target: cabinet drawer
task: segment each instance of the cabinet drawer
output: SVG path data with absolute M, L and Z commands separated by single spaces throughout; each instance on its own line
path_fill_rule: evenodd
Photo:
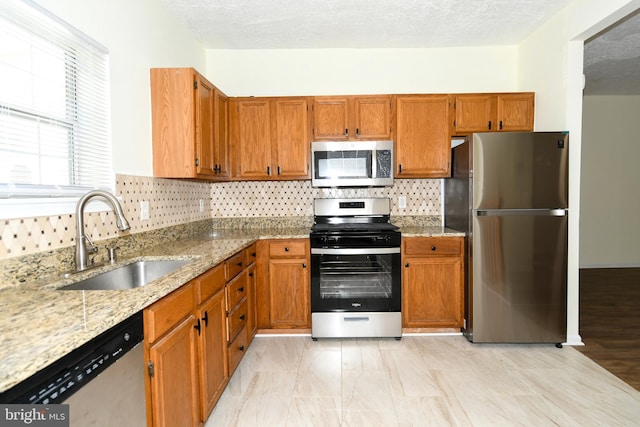
M 303 240 L 294 241 L 288 240 L 284 240 L 282 241 L 273 241 L 270 243 L 269 256 L 272 257 L 280 257 L 284 256 L 289 257 L 305 257 L 307 252 L 306 247 L 306 242 Z
M 150 343 L 154 342 L 186 316 L 193 310 L 195 299 L 195 289 L 194 282 L 190 282 L 147 308 L 144 312 L 144 321 L 146 340 Z
M 403 239 L 403 255 L 408 256 L 413 256 L 418 255 L 422 256 L 435 255 L 460 255 L 461 251 L 461 244 L 463 239 L 460 237 L 414 237 Z
M 243 328 L 229 345 L 227 350 L 228 352 L 228 358 L 229 376 L 231 376 L 237 367 L 245 353 L 248 347 L 248 343 L 247 328 Z
M 246 325 L 248 316 L 248 312 L 247 308 L 248 306 L 246 298 L 227 316 L 227 321 L 228 341 L 232 341 L 241 329 Z
M 224 268 L 223 264 L 220 264 L 195 279 L 198 286 L 198 304 L 206 300 L 224 287 L 226 282 L 224 272 Z
M 240 251 L 229 258 L 224 262 L 225 270 L 225 277 L 227 281 L 231 280 L 234 277 L 244 268 L 244 257 L 245 259 L 244 251 Z
M 232 311 L 239 301 L 245 297 L 247 293 L 247 289 L 246 274 L 243 273 L 235 278 L 232 282 L 228 283 L 225 290 L 226 294 L 226 308 L 227 312 Z
M 252 264 L 256 261 L 257 255 L 257 248 L 255 243 L 250 246 L 244 249 L 245 257 L 245 266 Z

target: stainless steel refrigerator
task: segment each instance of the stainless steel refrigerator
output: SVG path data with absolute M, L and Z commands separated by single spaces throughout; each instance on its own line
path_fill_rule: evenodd
M 496 133 L 476 133 L 452 145 L 452 177 L 444 180 L 445 202 L 445 226 L 466 232 L 465 287 L 465 317 L 463 333 L 471 342 L 518 343 L 562 343 L 566 341 L 566 328 L 568 192 L 568 132 Z

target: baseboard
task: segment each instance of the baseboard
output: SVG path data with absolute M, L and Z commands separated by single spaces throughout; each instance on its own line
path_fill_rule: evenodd
M 567 335 L 567 342 L 563 343 L 563 345 L 574 346 L 583 346 L 584 344 L 580 335 L 578 334 Z
M 579 268 L 580 270 L 587 269 L 596 269 L 625 268 L 640 268 L 640 264 L 598 264 L 596 265 L 580 265 Z

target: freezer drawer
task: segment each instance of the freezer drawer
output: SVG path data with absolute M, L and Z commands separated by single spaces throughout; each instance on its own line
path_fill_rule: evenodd
M 529 213 L 518 211 L 500 213 L 495 211 L 476 212 L 472 215 L 473 231 L 471 238 L 471 273 L 468 280 L 468 338 L 474 342 L 540 342 L 561 343 L 566 341 L 567 216 L 565 211 L 547 211 L 542 210 Z

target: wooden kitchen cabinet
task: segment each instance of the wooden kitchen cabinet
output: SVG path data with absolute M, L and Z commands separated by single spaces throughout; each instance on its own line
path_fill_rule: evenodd
M 217 179 L 217 165 L 225 162 L 217 157 L 225 154 L 223 149 L 214 146 L 214 141 L 222 143 L 219 137 L 226 132 L 213 126 L 217 122 L 219 126 L 225 126 L 225 121 L 215 120 L 218 113 L 215 108 L 222 108 L 218 100 L 225 97 L 213 84 L 192 68 L 155 68 L 150 70 L 151 89 L 153 168 L 155 177 L 174 178 Z
M 388 140 L 393 138 L 392 121 L 393 117 L 392 110 L 392 95 L 362 95 L 360 96 L 345 96 L 313 97 L 313 134 L 314 140 Z
M 310 329 L 310 292 L 309 239 L 275 239 L 273 240 L 262 240 L 258 242 L 257 282 L 257 303 L 258 329 Z
M 308 99 L 303 97 L 293 98 L 236 98 L 231 100 L 230 126 L 232 146 L 232 161 L 233 177 L 238 179 L 265 180 L 309 179 L 310 125 Z
M 453 328 L 458 329 L 463 326 L 463 302 L 464 286 L 463 245 L 464 239 L 460 237 L 410 237 L 402 239 L 403 276 L 402 281 L 402 312 L 403 328 L 414 329 Z
M 216 88 L 214 94 L 214 128 L 213 151 L 214 177 L 218 180 L 227 180 L 231 177 L 230 160 L 229 133 L 229 99 L 226 95 Z
M 205 422 L 220 397 L 252 338 L 245 326 L 250 315 L 249 308 L 255 309 L 248 301 L 255 302 L 255 297 L 247 298 L 252 289 L 245 285 L 248 271 L 252 272 L 256 255 L 255 245 L 251 245 L 181 287 L 144 310 L 145 345 L 145 359 L 148 370 L 145 383 L 147 394 L 147 417 L 149 426 L 200 425 Z M 249 262 L 251 270 L 245 268 Z
M 195 285 L 190 282 L 144 310 L 143 316 L 144 322 L 145 347 L 144 351 L 147 368 L 145 387 L 147 391 L 147 422 L 149 426 L 172 426 L 176 425 L 195 426 L 200 425 L 200 404 L 198 390 L 198 362 L 196 320 L 193 310 L 195 298 Z
M 196 327 L 199 336 L 198 355 L 201 420 L 206 420 L 220 397 L 229 379 L 227 355 L 226 350 L 226 312 L 224 287 L 225 285 L 223 265 L 219 265 L 195 279 L 200 301 L 196 310 Z
M 528 131 L 533 131 L 534 119 L 534 101 L 535 95 L 532 91 L 522 93 L 480 94 L 462 94 L 454 96 L 453 133 L 457 135 L 465 135 L 473 132 Z
M 396 178 L 441 178 L 450 176 L 450 157 L 451 141 L 449 123 L 450 107 L 451 103 L 449 95 L 397 95 L 396 100 L 396 112 L 397 116 L 395 162 L 396 164 Z
M 244 250 L 240 251 L 225 261 L 225 277 L 227 281 L 225 288 L 225 294 L 227 333 L 226 338 L 229 376 L 233 374 L 245 353 L 255 333 L 255 314 L 256 310 L 255 303 L 254 272 L 256 255 L 256 245 L 254 244 Z

